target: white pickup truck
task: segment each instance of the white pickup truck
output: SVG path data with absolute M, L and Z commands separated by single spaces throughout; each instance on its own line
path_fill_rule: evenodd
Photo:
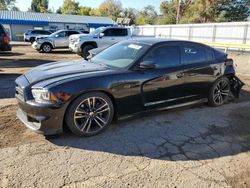
M 85 34 L 71 35 L 69 39 L 69 48 L 71 51 L 76 53 L 86 59 L 89 54 L 88 51 L 94 48 L 104 47 L 109 46 L 120 41 L 129 39 L 132 37 L 132 33 L 131 28 L 121 27 L 100 27 L 95 30 L 89 34 Z

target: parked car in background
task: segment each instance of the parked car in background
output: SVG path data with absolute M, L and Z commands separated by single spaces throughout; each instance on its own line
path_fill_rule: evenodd
M 114 118 L 126 117 L 141 112 L 156 110 L 168 109 L 200 103 L 207 102 L 212 106 L 220 106 L 227 102 L 231 94 L 238 98 L 243 83 L 236 77 L 232 58 L 228 59 L 226 54 L 203 44 L 185 41 L 157 39 L 144 39 L 129 40 L 120 42 L 102 51 L 88 61 L 83 61 L 55 62 L 39 66 L 16 79 L 16 96 L 19 105 L 18 116 L 27 127 L 39 133 L 48 134 L 54 134 L 63 132 L 63 122 L 74 134 L 82 136 L 91 136 L 99 133 L 109 126 Z
M 86 59 L 89 54 L 89 50 L 96 48 L 102 47 L 109 46 L 116 43 L 120 41 L 129 39 L 132 37 L 132 33 L 130 28 L 120 27 L 100 27 L 95 30 L 89 34 L 88 35 L 84 34 L 71 36 L 69 39 L 69 49 L 74 52 Z
M 43 35 L 47 36 L 51 34 L 52 34 L 52 32 L 47 30 L 27 30 L 24 34 L 24 41 L 33 43 L 34 42 L 36 37 L 39 36 Z
M 9 42 L 9 35 L 8 37 L 7 33 L 4 28 L 2 24 L 0 24 L 0 51 L 11 51 L 11 46 Z
M 38 51 L 42 51 L 43 52 L 48 53 L 52 51 L 52 49 L 63 48 L 68 48 L 69 44 L 69 36 L 76 34 L 80 34 L 83 33 L 79 30 L 69 30 L 63 29 L 65 30 L 60 30 L 48 36 L 38 36 L 35 41 L 32 45 L 32 47 Z

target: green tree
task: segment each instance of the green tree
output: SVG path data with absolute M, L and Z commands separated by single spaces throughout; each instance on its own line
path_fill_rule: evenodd
M 60 6 L 56 11 L 57 14 L 62 14 L 62 7 Z
M 32 0 L 31 4 L 31 8 L 30 11 L 37 12 L 45 13 L 49 12 L 48 8 L 48 4 L 49 4 L 48 0 Z
M 114 20 L 116 20 L 119 16 L 120 18 L 120 15 L 122 11 L 122 5 L 120 1 L 121 0 L 104 0 L 100 5 L 98 9 L 98 10 L 102 16 L 108 16 L 112 18 Z
M 89 16 L 92 9 L 91 7 L 87 7 L 81 6 L 78 13 L 80 15 L 85 15 Z
M 63 5 L 61 10 L 62 14 L 71 14 L 75 15 L 78 14 L 78 13 L 80 9 L 79 2 L 77 2 L 74 0 L 64 0 Z
M 173 0 L 169 1 L 163 1 L 160 5 L 160 10 L 162 15 L 157 18 L 157 24 L 172 24 L 176 23 L 176 14 L 177 16 L 176 2 Z
M 96 9 L 92 9 L 90 12 L 90 16 L 102 16 L 102 15 L 99 10 L 99 8 L 94 8 Z
M 217 21 L 224 21 L 228 22 L 235 21 L 246 21 L 250 14 L 250 10 L 249 8 L 250 4 L 250 0 L 218 0 L 217 7 L 216 11 Z
M 122 14 L 123 17 L 126 18 L 130 18 L 131 20 L 130 24 L 135 24 L 136 22 L 136 18 L 138 14 L 138 11 L 134 8 L 129 8 L 131 7 L 123 9 Z
M 185 12 L 184 11 L 184 15 L 181 20 L 182 23 L 198 23 L 215 22 L 216 20 L 217 1 L 218 0 L 197 0 L 193 2 L 192 2 Z
M 0 10 L 8 10 L 19 11 L 19 8 L 15 6 L 16 0 L 0 0 Z
M 149 5 L 145 7 L 139 12 L 139 13 L 136 19 L 136 24 L 140 25 L 153 24 L 155 23 L 157 17 L 157 13 L 154 7 L 150 5 Z

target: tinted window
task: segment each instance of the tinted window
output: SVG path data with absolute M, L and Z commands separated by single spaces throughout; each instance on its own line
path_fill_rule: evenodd
M 181 46 L 182 54 L 182 63 L 187 64 L 195 63 L 200 62 L 202 62 L 206 60 L 207 59 L 206 56 L 206 50 L 204 48 L 196 46 L 189 45 L 188 45 Z
M 156 47 L 149 52 L 144 58 L 143 61 L 151 61 L 156 64 L 157 68 L 163 68 L 172 66 L 180 64 L 180 58 L 179 47 L 175 46 L 164 45 L 162 46 Z
M 116 37 L 117 36 L 127 36 L 128 34 L 128 33 L 127 29 L 113 29 L 113 31 Z
M 52 33 L 48 31 L 47 31 L 41 31 L 41 34 L 45 34 L 48 35 Z
M 113 29 L 107 29 L 103 32 L 104 34 L 104 36 L 115 36 L 114 31 L 113 33 Z
M 79 32 L 75 31 L 68 31 L 68 36 L 75 34 L 79 34 Z

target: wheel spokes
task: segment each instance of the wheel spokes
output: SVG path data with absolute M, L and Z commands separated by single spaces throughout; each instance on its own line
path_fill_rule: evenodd
M 108 103 L 103 99 L 99 97 L 89 97 L 83 101 L 79 104 L 75 111 L 74 117 L 74 121 L 76 125 L 81 131 L 86 133 L 90 133 L 98 131 L 102 129 L 107 125 L 110 113 L 110 108 Z

